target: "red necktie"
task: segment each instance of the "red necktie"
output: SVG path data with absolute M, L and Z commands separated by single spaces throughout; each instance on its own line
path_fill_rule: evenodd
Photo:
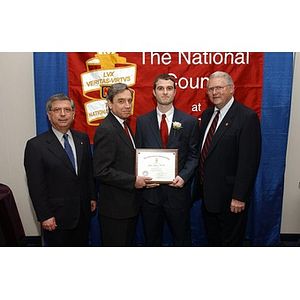
M 166 147 L 168 140 L 168 136 L 169 136 L 167 123 L 165 119 L 166 119 L 166 115 L 164 114 L 162 114 L 162 117 L 160 125 L 160 131 L 162 140 L 163 148 L 167 148 Z
M 216 116 L 215 116 L 207 134 L 205 142 L 202 149 L 200 160 L 200 182 L 202 185 L 203 181 L 203 168 L 204 162 L 208 153 L 211 142 L 218 122 L 220 110 L 217 110 Z
M 131 142 L 131 138 L 129 133 L 128 128 L 126 121 L 126 119 L 123 123 L 124 127 L 124 130 L 126 134 L 130 140 Z

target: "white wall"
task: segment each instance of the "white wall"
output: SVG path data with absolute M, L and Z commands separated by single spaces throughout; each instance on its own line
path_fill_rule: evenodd
M 33 72 L 33 53 L 0 53 L 0 139 L 1 143 L 0 150 L 0 182 L 10 187 L 13 192 L 14 196 L 24 228 L 26 236 L 35 236 L 39 235 L 39 224 L 36 220 L 28 193 L 25 173 L 23 165 L 23 157 L 25 145 L 27 140 L 35 135 L 35 110 Z
M 12 189 L 20 215 L 27 236 L 35 236 L 40 234 L 40 228 L 35 216 L 28 193 L 23 163 L 24 148 L 27 140 L 35 135 L 35 108 L 33 74 L 33 54 L 20 52 L 12 53 L 6 53 L 0 52 L 0 139 L 1 143 L 0 150 L 0 182 L 6 184 Z M 299 133 L 300 123 L 300 84 L 294 84 L 293 91 L 288 148 L 287 153 L 287 164 L 285 178 L 284 198 L 283 203 L 282 233 L 300 233 L 300 191 L 299 187 L 300 177 Z M 300 53 L 296 53 L 294 83 L 300 82 Z
M 292 97 L 290 121 L 287 152 L 286 167 L 284 187 L 283 209 L 281 229 L 281 233 L 300 233 L 300 146 L 299 132 L 300 126 L 300 55 L 299 51 L 295 56 L 294 81 L 292 93 Z

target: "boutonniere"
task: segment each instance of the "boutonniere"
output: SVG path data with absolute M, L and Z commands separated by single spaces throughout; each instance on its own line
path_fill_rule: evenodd
M 179 122 L 175 121 L 171 123 L 173 123 L 173 128 L 174 130 L 178 130 L 182 129 L 182 124 Z

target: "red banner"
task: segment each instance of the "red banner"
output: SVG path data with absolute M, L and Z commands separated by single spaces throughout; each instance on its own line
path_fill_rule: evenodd
M 134 90 L 134 104 L 130 124 L 131 128 L 135 131 L 135 121 L 137 117 L 155 108 L 156 102 L 152 94 L 154 78 L 161 73 L 173 74 L 176 79 L 177 88 L 174 104 L 177 108 L 195 116 L 200 119 L 202 111 L 210 105 L 206 95 L 206 85 L 209 75 L 215 71 L 220 70 L 229 73 L 235 83 L 235 97 L 238 101 L 255 110 L 261 116 L 261 105 L 263 81 L 263 53 L 237 52 L 140 52 L 93 53 L 68 53 L 69 96 L 75 101 L 76 108 L 74 129 L 87 132 L 92 143 L 95 130 L 107 113 L 106 98 L 107 89 L 114 83 L 120 82 L 125 83 Z

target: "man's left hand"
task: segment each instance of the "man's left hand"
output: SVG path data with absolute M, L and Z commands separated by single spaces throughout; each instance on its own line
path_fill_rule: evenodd
M 234 199 L 232 199 L 230 208 L 231 210 L 231 212 L 235 213 L 239 213 L 243 210 L 245 209 L 245 202 L 242 202 L 238 200 Z
M 177 188 L 181 188 L 183 187 L 185 182 L 180 176 L 176 176 L 176 177 L 170 185 L 169 183 L 169 186 Z

